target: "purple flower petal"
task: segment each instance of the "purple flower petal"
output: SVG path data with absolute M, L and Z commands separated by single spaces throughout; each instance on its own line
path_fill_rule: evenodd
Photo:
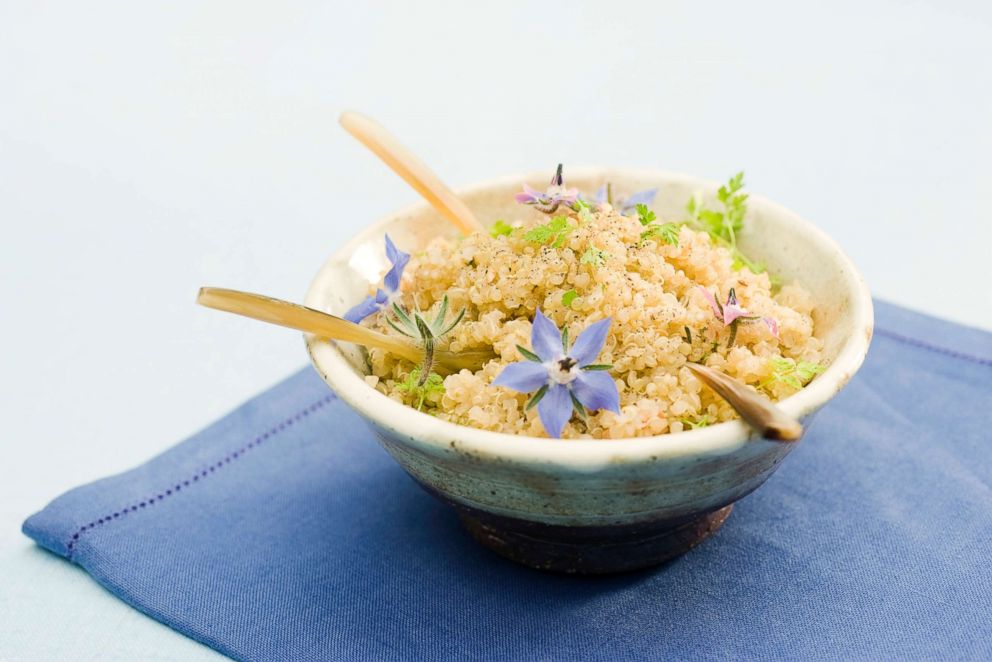
M 547 366 L 531 361 L 523 361 L 507 365 L 491 384 L 501 386 L 520 392 L 527 393 L 535 391 L 548 382 L 549 376 Z
M 514 196 L 516 201 L 521 204 L 531 204 L 539 202 L 545 198 L 545 194 L 537 190 L 524 183 L 523 185 L 523 192 L 518 193 Z
M 577 188 L 570 189 L 564 189 L 551 195 L 552 200 L 557 200 L 564 204 L 573 205 L 577 200 L 579 196 L 579 192 Z
M 749 312 L 736 304 L 728 303 L 723 306 L 723 321 L 725 325 L 729 325 L 739 318 L 749 316 Z
M 704 294 L 712 309 L 715 315 L 718 319 L 722 319 L 722 313 L 719 305 L 714 295 L 706 288 L 702 286 L 697 286 L 697 289 Z
M 653 188 L 633 193 L 627 199 L 622 202 L 622 211 L 629 211 L 634 209 L 639 204 L 651 205 L 657 194 L 658 190 L 657 188 Z
M 563 346 L 560 332 L 554 323 L 549 319 L 538 309 L 536 313 L 532 324 L 531 345 L 534 352 L 545 362 L 551 361 L 562 356 L 563 352 Z
M 779 338 L 779 331 L 778 322 L 774 318 L 768 317 L 763 317 L 762 319 L 769 329 L 769 330 L 776 339 Z
M 381 304 L 377 301 L 376 297 L 370 296 L 361 302 L 347 311 L 343 317 L 347 320 L 357 324 L 370 315 L 376 312 L 381 308 Z
M 568 388 L 560 384 L 553 384 L 543 398 L 538 402 L 537 406 L 541 421 L 549 437 L 559 438 L 564 428 L 572 414 L 573 406 Z
M 572 391 L 575 396 L 583 406 L 590 410 L 604 409 L 619 413 L 619 394 L 614 379 L 605 371 L 582 371 L 571 385 Z
M 601 205 L 607 202 L 608 194 L 608 189 L 607 184 L 604 184 L 599 187 L 594 195 L 593 199 L 597 204 Z
M 403 272 L 410 259 L 410 254 L 404 252 L 397 249 L 387 234 L 385 237 L 386 250 L 386 254 L 393 266 L 387 273 L 384 278 L 384 286 L 387 292 L 392 293 L 399 291 L 399 287 Z
M 570 357 L 576 360 L 580 367 L 590 364 L 597 358 L 601 351 L 611 324 L 612 318 L 608 317 L 591 325 L 580 333 L 569 353 Z
M 748 316 L 750 313 L 738 304 L 734 288 L 731 288 L 726 302 L 723 307 L 723 321 L 725 325 L 729 325 L 739 318 Z

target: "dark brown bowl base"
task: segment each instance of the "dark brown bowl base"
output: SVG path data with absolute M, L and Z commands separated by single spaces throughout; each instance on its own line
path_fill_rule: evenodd
M 495 515 L 443 499 L 457 510 L 464 526 L 477 541 L 503 557 L 536 569 L 573 574 L 605 574 L 635 570 L 663 563 L 687 552 L 719 529 L 732 511 L 732 504 L 709 513 L 687 519 L 649 522 L 638 524 L 595 527 L 578 527 L 551 525 Z

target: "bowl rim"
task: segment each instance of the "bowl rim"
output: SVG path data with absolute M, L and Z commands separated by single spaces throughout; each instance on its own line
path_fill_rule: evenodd
M 683 458 L 696 455 L 732 453 L 746 443 L 778 444 L 764 439 L 739 419 L 695 430 L 651 436 L 614 439 L 557 439 L 495 432 L 448 422 L 395 401 L 368 385 L 332 344 L 310 334 L 304 334 L 307 350 L 315 369 L 339 398 L 379 428 L 428 453 L 447 453 L 454 448 L 483 459 L 530 464 L 556 464 L 579 470 L 594 470 L 613 464 Z M 853 332 L 844 342 L 832 363 L 805 388 L 778 403 L 788 414 L 801 418 L 817 410 L 838 393 L 862 365 L 872 338 L 873 308 L 870 293 L 859 271 L 831 237 L 798 214 L 762 196 L 751 194 L 750 200 L 798 225 L 808 240 L 817 243 L 839 263 L 850 298 Z M 332 290 L 333 272 L 361 244 L 382 233 L 398 219 L 423 211 L 428 203 L 420 201 L 387 214 L 355 235 L 329 258 L 314 277 L 305 299 L 306 305 L 319 308 Z M 655 168 L 570 167 L 572 178 L 598 177 L 608 173 L 625 177 L 677 180 L 705 189 L 718 186 L 714 181 Z M 532 171 L 488 179 L 456 190 L 457 195 L 469 195 L 514 183 L 540 181 L 546 177 L 546 171 Z

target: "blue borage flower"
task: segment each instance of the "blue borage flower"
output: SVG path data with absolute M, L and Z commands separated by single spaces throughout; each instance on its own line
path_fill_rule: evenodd
M 555 174 L 552 178 L 548 188 L 543 192 L 535 189 L 524 183 L 522 192 L 515 195 L 515 199 L 518 203 L 531 205 L 536 209 L 549 214 L 553 213 L 563 204 L 568 207 L 574 207 L 580 196 L 577 188 L 566 188 L 563 173 L 563 164 L 558 164 Z
M 532 351 L 518 345 L 518 350 L 527 360 L 508 365 L 492 383 L 496 386 L 503 386 L 519 392 L 534 394 L 527 404 L 528 409 L 536 405 L 543 425 L 549 436 L 559 438 L 574 409 L 583 417 L 588 410 L 605 409 L 619 413 L 619 394 L 613 378 L 607 372 L 612 366 L 592 363 L 602 350 L 612 319 L 607 318 L 588 326 L 577 338 L 570 349 L 567 328 L 561 333 L 553 322 L 537 310 L 532 325 L 531 341 Z
M 652 204 L 658 192 L 657 188 L 648 189 L 636 192 L 632 194 L 627 198 L 618 198 L 615 200 L 611 200 L 610 189 L 608 184 L 603 184 L 596 192 L 591 200 L 596 206 L 601 206 L 605 203 L 609 203 L 623 215 L 628 215 L 635 211 L 638 204 L 648 205 Z
M 398 297 L 402 275 L 405 268 L 410 259 L 410 255 L 396 248 L 388 235 L 385 235 L 385 249 L 387 257 L 391 261 L 392 266 L 383 279 L 383 287 L 377 289 L 375 295 L 368 297 L 345 313 L 344 318 L 350 321 L 357 323 L 380 310 L 389 309 Z

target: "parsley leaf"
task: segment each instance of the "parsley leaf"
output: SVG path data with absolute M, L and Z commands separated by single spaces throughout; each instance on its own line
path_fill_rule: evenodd
M 679 419 L 683 424 L 691 429 L 697 429 L 706 427 L 713 423 L 714 421 L 713 417 L 708 413 L 704 413 L 703 415 L 694 420 L 688 417 Z
M 741 193 L 744 183 L 744 172 L 738 172 L 729 181 L 718 189 L 716 197 L 723 207 L 722 211 L 705 209 L 700 199 L 695 195 L 687 202 L 686 209 L 690 216 L 690 224 L 695 228 L 706 232 L 715 243 L 722 245 L 729 250 L 733 259 L 732 267 L 736 270 L 746 267 L 756 274 L 765 271 L 764 264 L 749 259 L 741 253 L 737 246 L 737 234 L 742 230 L 747 208 L 748 193 Z
M 671 245 L 679 246 L 679 233 L 681 224 L 671 223 L 665 223 L 663 224 L 652 224 L 647 226 L 646 230 L 641 233 L 641 240 L 656 239 L 660 239 Z
M 426 399 L 433 394 L 443 395 L 445 391 L 442 377 L 436 373 L 431 372 L 423 385 L 419 383 L 422 368 L 418 367 L 413 369 L 402 383 L 397 384 L 397 389 L 413 394 L 417 400 L 417 409 L 421 410 Z
M 657 218 L 655 212 L 651 211 L 645 204 L 637 204 L 635 208 L 641 225 L 646 226 L 653 222 Z
M 607 259 L 611 258 L 610 254 L 591 245 L 583 254 L 580 259 L 580 264 L 589 264 L 599 268 L 604 265 Z
M 575 228 L 568 223 L 568 218 L 565 216 L 557 216 L 547 223 L 534 227 L 523 236 L 525 240 L 543 245 L 551 244 L 554 248 L 561 248 L 564 244 L 568 236 Z
M 792 359 L 780 357 L 769 358 L 772 376 L 761 385 L 767 386 L 775 382 L 783 383 L 797 390 L 802 388 L 818 374 L 823 372 L 825 368 L 823 365 L 802 360 L 796 361 Z
M 578 294 L 576 290 L 572 289 L 565 292 L 562 296 L 561 301 L 562 305 L 566 307 L 570 307 L 574 300 L 577 298 Z
M 497 219 L 489 231 L 490 235 L 494 238 L 501 236 L 508 236 L 513 232 L 514 228 L 501 219 Z

